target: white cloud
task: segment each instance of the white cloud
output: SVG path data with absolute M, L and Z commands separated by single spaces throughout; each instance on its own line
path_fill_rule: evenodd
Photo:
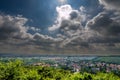
M 59 28 L 60 28 L 62 20 L 69 20 L 70 16 L 70 14 L 72 11 L 72 7 L 69 5 L 62 5 L 64 6 L 56 7 L 56 10 L 58 14 L 57 18 L 54 25 L 53 26 L 48 28 L 49 31 L 53 31 Z
M 86 11 L 85 7 L 81 6 L 80 9 L 81 12 L 86 12 Z
M 54 24 L 50 27 L 48 27 L 49 32 L 50 31 L 54 31 L 59 29 L 63 27 L 64 26 L 66 26 L 65 30 L 66 29 L 67 29 L 72 26 L 74 28 L 76 26 L 77 26 L 81 27 L 82 25 L 81 24 L 85 22 L 86 20 L 87 22 L 87 17 L 88 17 L 85 13 L 86 11 L 84 7 L 82 6 L 81 5 L 80 10 L 76 10 L 71 7 L 73 6 L 66 4 L 68 5 L 64 5 L 56 7 L 57 14 L 57 18 L 56 19 L 55 24 Z
M 30 26 L 26 28 L 29 30 L 31 30 L 35 32 L 40 32 L 42 30 L 40 28 L 32 27 L 31 28 Z
M 58 14 L 55 24 L 51 27 L 49 27 L 49 31 L 51 31 L 58 30 L 59 32 L 60 38 L 64 40 L 63 41 L 60 45 L 61 47 L 66 45 L 70 43 L 76 39 L 80 38 L 85 41 L 89 39 L 91 37 L 93 37 L 94 33 L 91 32 L 93 31 L 88 31 L 88 29 L 83 26 L 82 27 L 82 22 L 83 24 L 86 20 L 87 22 L 87 15 L 85 13 L 86 11 L 84 7 L 82 6 L 81 5 L 80 10 L 76 10 L 74 9 L 69 5 L 63 5 L 61 6 L 56 8 L 56 10 Z
M 62 41 L 64 39 L 58 38 L 54 38 L 50 36 L 41 34 L 40 33 L 36 33 L 33 35 L 33 39 L 38 41 L 45 42 L 55 42 Z
M 56 19 L 55 24 L 48 28 L 49 31 L 53 31 L 58 29 L 64 26 L 65 24 L 68 25 L 67 27 L 69 27 L 69 25 L 72 25 L 74 27 L 73 25 L 77 26 L 76 25 L 82 26 L 81 25 L 81 23 L 85 21 L 86 21 L 87 18 L 85 17 L 87 17 L 85 13 L 84 14 L 85 10 L 85 9 L 82 5 L 80 12 L 79 10 L 75 10 L 69 5 L 61 5 L 63 6 L 56 7 L 56 12 L 57 10 L 58 15 Z M 69 23 L 66 23 L 67 22 Z

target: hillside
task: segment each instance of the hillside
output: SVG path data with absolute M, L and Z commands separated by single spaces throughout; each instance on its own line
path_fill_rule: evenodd
M 92 60 L 94 61 L 105 62 L 109 63 L 113 63 L 120 64 L 120 57 L 118 56 L 113 56 L 115 57 L 111 56 L 113 57 L 109 56 L 105 56 L 103 57 L 97 57 Z

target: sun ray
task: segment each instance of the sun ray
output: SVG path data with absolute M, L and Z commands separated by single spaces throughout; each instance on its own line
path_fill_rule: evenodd
M 61 3 L 66 3 L 68 1 L 66 0 L 57 0 Z

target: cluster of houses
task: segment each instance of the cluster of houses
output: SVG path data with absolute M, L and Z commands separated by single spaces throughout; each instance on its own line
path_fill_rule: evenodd
M 61 68 L 62 66 L 67 67 L 64 69 L 69 69 L 74 72 L 85 72 L 83 71 L 94 73 L 103 71 L 101 72 L 112 72 L 112 71 L 116 72 L 114 71 L 118 72 L 119 71 L 120 73 L 120 64 L 107 63 L 103 62 L 98 62 L 86 61 L 82 60 L 84 61 L 72 61 L 64 59 L 57 59 L 59 60 L 55 59 L 54 62 L 54 64 L 49 63 L 45 63 L 44 61 L 40 63 L 35 63 L 32 65 L 37 66 L 48 67 Z

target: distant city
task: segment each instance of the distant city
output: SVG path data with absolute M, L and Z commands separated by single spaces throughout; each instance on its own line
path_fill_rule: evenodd
M 43 55 L 39 56 L 36 56 L 32 57 L 28 56 L 20 57 L 17 56 L 16 58 L 15 56 L 13 57 L 5 56 L 0 58 L 0 61 L 6 62 L 10 61 L 14 61 L 14 60 L 18 59 L 23 61 L 25 65 L 36 66 L 49 67 L 58 68 L 62 69 L 61 68 L 65 70 L 70 70 L 72 72 L 87 72 L 92 73 L 103 72 L 107 73 L 105 72 L 112 72 L 118 75 L 120 75 L 120 57 L 118 56 L 105 56 L 107 57 L 101 56 L 58 56 L 54 55 L 54 56 L 45 55 L 41 56 Z

